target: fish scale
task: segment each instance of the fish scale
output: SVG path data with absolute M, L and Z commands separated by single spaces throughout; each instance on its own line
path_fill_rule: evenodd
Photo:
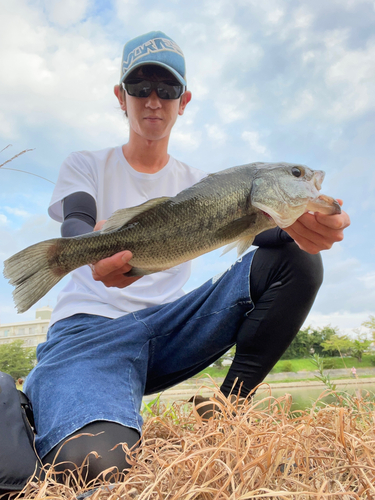
M 13 295 L 18 312 L 24 312 L 41 298 L 68 273 L 81 266 L 91 264 L 124 250 L 130 250 L 133 255 L 129 263 L 132 267 L 129 276 L 140 276 L 168 269 L 225 245 L 230 249 L 236 247 L 239 255 L 248 249 L 256 235 L 277 225 L 287 227 L 309 209 L 327 214 L 336 214 L 341 212 L 339 204 L 332 198 L 318 193 L 325 172 L 311 170 L 307 166 L 285 163 L 254 163 L 232 168 L 210 175 L 171 198 L 166 197 L 153 199 L 136 207 L 118 210 L 108 220 L 100 231 L 71 238 L 57 238 L 38 243 L 19 252 L 4 262 L 4 275 L 15 288 Z

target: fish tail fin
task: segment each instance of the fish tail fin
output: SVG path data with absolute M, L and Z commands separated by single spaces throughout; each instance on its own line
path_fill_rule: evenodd
M 40 299 L 70 271 L 64 272 L 58 269 L 51 269 L 50 259 L 57 253 L 57 242 L 62 239 L 58 238 L 37 243 L 21 251 L 4 261 L 4 267 L 3 274 L 15 288 L 13 295 L 14 300 L 18 313 L 25 312 Z

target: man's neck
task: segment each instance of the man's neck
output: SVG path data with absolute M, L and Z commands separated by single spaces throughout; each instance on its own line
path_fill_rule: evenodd
M 148 173 L 155 173 L 161 170 L 169 161 L 169 155 L 167 150 L 168 144 L 168 137 L 166 140 L 156 141 L 145 141 L 131 140 L 126 144 L 121 147 L 125 158 L 133 169 L 139 172 Z

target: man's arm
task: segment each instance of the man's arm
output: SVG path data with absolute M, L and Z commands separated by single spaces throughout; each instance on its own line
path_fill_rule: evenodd
M 61 233 L 63 237 L 69 237 L 76 236 L 101 229 L 105 221 L 96 222 L 97 212 L 95 199 L 90 194 L 83 192 L 76 192 L 63 199 L 63 222 L 61 228 Z M 101 281 L 108 287 L 113 287 L 124 288 L 140 278 L 141 277 L 135 277 L 130 278 L 123 275 L 132 269 L 128 263 L 132 257 L 131 251 L 124 251 L 118 253 L 91 266 L 94 281 Z

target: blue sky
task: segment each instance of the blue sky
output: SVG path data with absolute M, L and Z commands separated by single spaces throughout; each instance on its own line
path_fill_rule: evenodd
M 315 326 L 336 325 L 342 333 L 350 332 L 375 312 L 375 180 L 374 159 L 375 61 L 374 2 L 369 0 L 282 1 L 278 0 L 227 0 L 171 1 L 160 9 L 158 3 L 141 0 L 94 1 L 90 0 L 0 0 L 0 149 L 13 145 L 0 153 L 0 164 L 24 149 L 33 149 L 4 167 L 29 171 L 55 182 L 61 162 L 71 151 L 102 148 L 127 142 L 128 128 L 112 91 L 119 78 L 121 49 L 128 39 L 151 30 L 163 30 L 180 45 L 186 56 L 188 82 L 193 98 L 183 117 L 179 118 L 170 142 L 170 153 L 185 162 L 208 172 L 255 161 L 277 161 L 298 162 L 326 172 L 322 192 L 342 199 L 353 224 L 345 231 L 345 240 L 324 253 L 325 281 L 306 323 Z M 48 218 L 47 208 L 54 185 L 45 180 L 15 171 L 0 169 L 0 263 L 15 252 L 35 242 L 59 235 L 59 225 Z M 221 257 L 219 251 L 196 259 L 187 289 L 191 289 L 229 266 L 235 258 L 234 252 Z M 36 306 L 54 305 L 61 283 L 28 312 L 17 316 L 11 297 L 12 288 L 0 277 L 0 323 L 34 318 Z

